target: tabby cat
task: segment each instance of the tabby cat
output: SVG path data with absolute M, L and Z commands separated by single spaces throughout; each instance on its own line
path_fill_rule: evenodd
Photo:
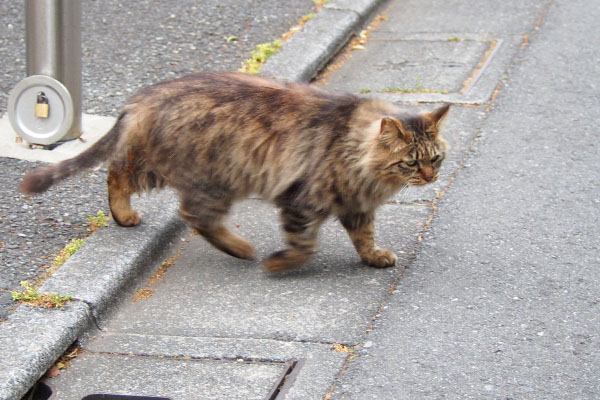
M 370 266 L 385 267 L 394 265 L 398 259 L 392 251 L 378 247 L 374 242 L 374 210 L 406 185 L 421 185 L 436 181 L 448 145 L 438 133 L 439 124 L 449 111 L 448 104 L 431 112 L 409 114 L 383 101 L 330 92 L 312 85 L 280 82 L 265 78 L 234 73 L 201 73 L 143 88 L 127 103 L 113 128 L 93 146 L 74 158 L 30 171 L 19 186 L 24 193 L 41 193 L 56 182 L 103 162 L 108 162 L 108 199 L 112 216 L 120 226 L 140 225 L 140 215 L 130 207 L 132 194 L 170 185 L 180 197 L 180 215 L 216 248 L 241 259 L 251 259 L 256 255 L 252 245 L 228 229 L 222 222 L 234 202 L 255 194 L 275 204 L 280 210 L 288 247 L 269 256 L 263 263 L 268 271 L 283 271 L 303 264 L 315 249 L 319 227 L 330 214 L 338 218 L 347 231 L 361 259 Z

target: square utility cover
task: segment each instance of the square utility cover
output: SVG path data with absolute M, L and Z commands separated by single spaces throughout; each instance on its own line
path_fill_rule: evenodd
M 362 93 L 439 93 L 446 94 L 460 92 L 468 83 L 469 78 L 473 75 L 493 45 L 493 41 L 461 39 L 449 37 L 443 40 L 422 38 L 418 39 L 380 39 L 370 40 L 365 44 L 366 50 L 354 50 L 350 52 L 351 59 L 341 61 L 343 65 L 325 80 L 329 85 L 355 94 Z
M 142 399 L 161 397 L 176 400 L 194 400 L 208 398 L 247 399 L 265 399 L 275 385 L 279 383 L 282 375 L 288 367 L 285 363 L 257 362 L 246 362 L 231 360 L 201 360 L 178 358 L 165 358 L 141 356 L 83 354 L 73 361 L 71 367 L 62 371 L 60 375 L 54 378 L 45 380 L 54 390 L 56 399 L 67 400 L 133 400 L 137 397 L 85 397 L 97 394 L 109 394 L 125 396 L 138 396 Z

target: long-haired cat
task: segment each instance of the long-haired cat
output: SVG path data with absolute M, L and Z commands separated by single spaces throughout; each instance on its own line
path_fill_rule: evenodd
M 395 265 L 397 258 L 392 251 L 378 247 L 374 242 L 374 210 L 406 185 L 421 185 L 435 181 L 447 150 L 447 144 L 437 131 L 449 108 L 448 104 L 431 112 L 409 114 L 386 102 L 345 94 L 333 93 L 311 85 L 280 82 L 265 78 L 234 73 L 201 73 L 143 88 L 127 103 L 113 128 L 92 147 L 74 158 L 30 171 L 23 179 L 20 188 L 25 193 L 41 193 L 56 182 L 102 162 L 108 162 L 108 196 L 112 216 L 121 226 L 136 226 L 141 221 L 138 213 L 131 208 L 130 195 L 169 185 L 180 197 L 180 215 L 213 246 L 235 257 L 250 259 L 256 255 L 251 244 L 228 229 L 222 222 L 234 202 L 254 193 L 275 204 L 280 210 L 288 247 L 269 256 L 263 264 L 269 271 L 281 271 L 303 264 L 315 249 L 319 227 L 330 214 L 338 218 L 347 231 L 361 259 L 370 266 L 385 267 Z

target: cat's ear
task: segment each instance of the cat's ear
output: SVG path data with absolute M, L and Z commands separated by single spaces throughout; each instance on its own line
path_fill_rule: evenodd
M 412 138 L 410 136 L 405 130 L 401 122 L 397 118 L 383 117 L 381 121 L 380 135 L 380 139 L 385 146 L 395 151 L 401 147 L 402 147 L 411 142 Z
M 427 114 L 432 124 L 435 126 L 436 130 L 438 129 L 442 121 L 446 116 L 449 112 L 450 106 L 451 105 L 447 104 Z

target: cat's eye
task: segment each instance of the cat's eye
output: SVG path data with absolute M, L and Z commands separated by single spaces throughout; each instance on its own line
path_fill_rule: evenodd
M 432 163 L 434 163 L 440 160 L 441 156 L 438 154 L 439 155 L 435 155 L 431 160 Z
M 418 161 L 410 159 L 412 160 L 405 160 L 404 162 L 406 165 L 411 167 L 416 165 Z

